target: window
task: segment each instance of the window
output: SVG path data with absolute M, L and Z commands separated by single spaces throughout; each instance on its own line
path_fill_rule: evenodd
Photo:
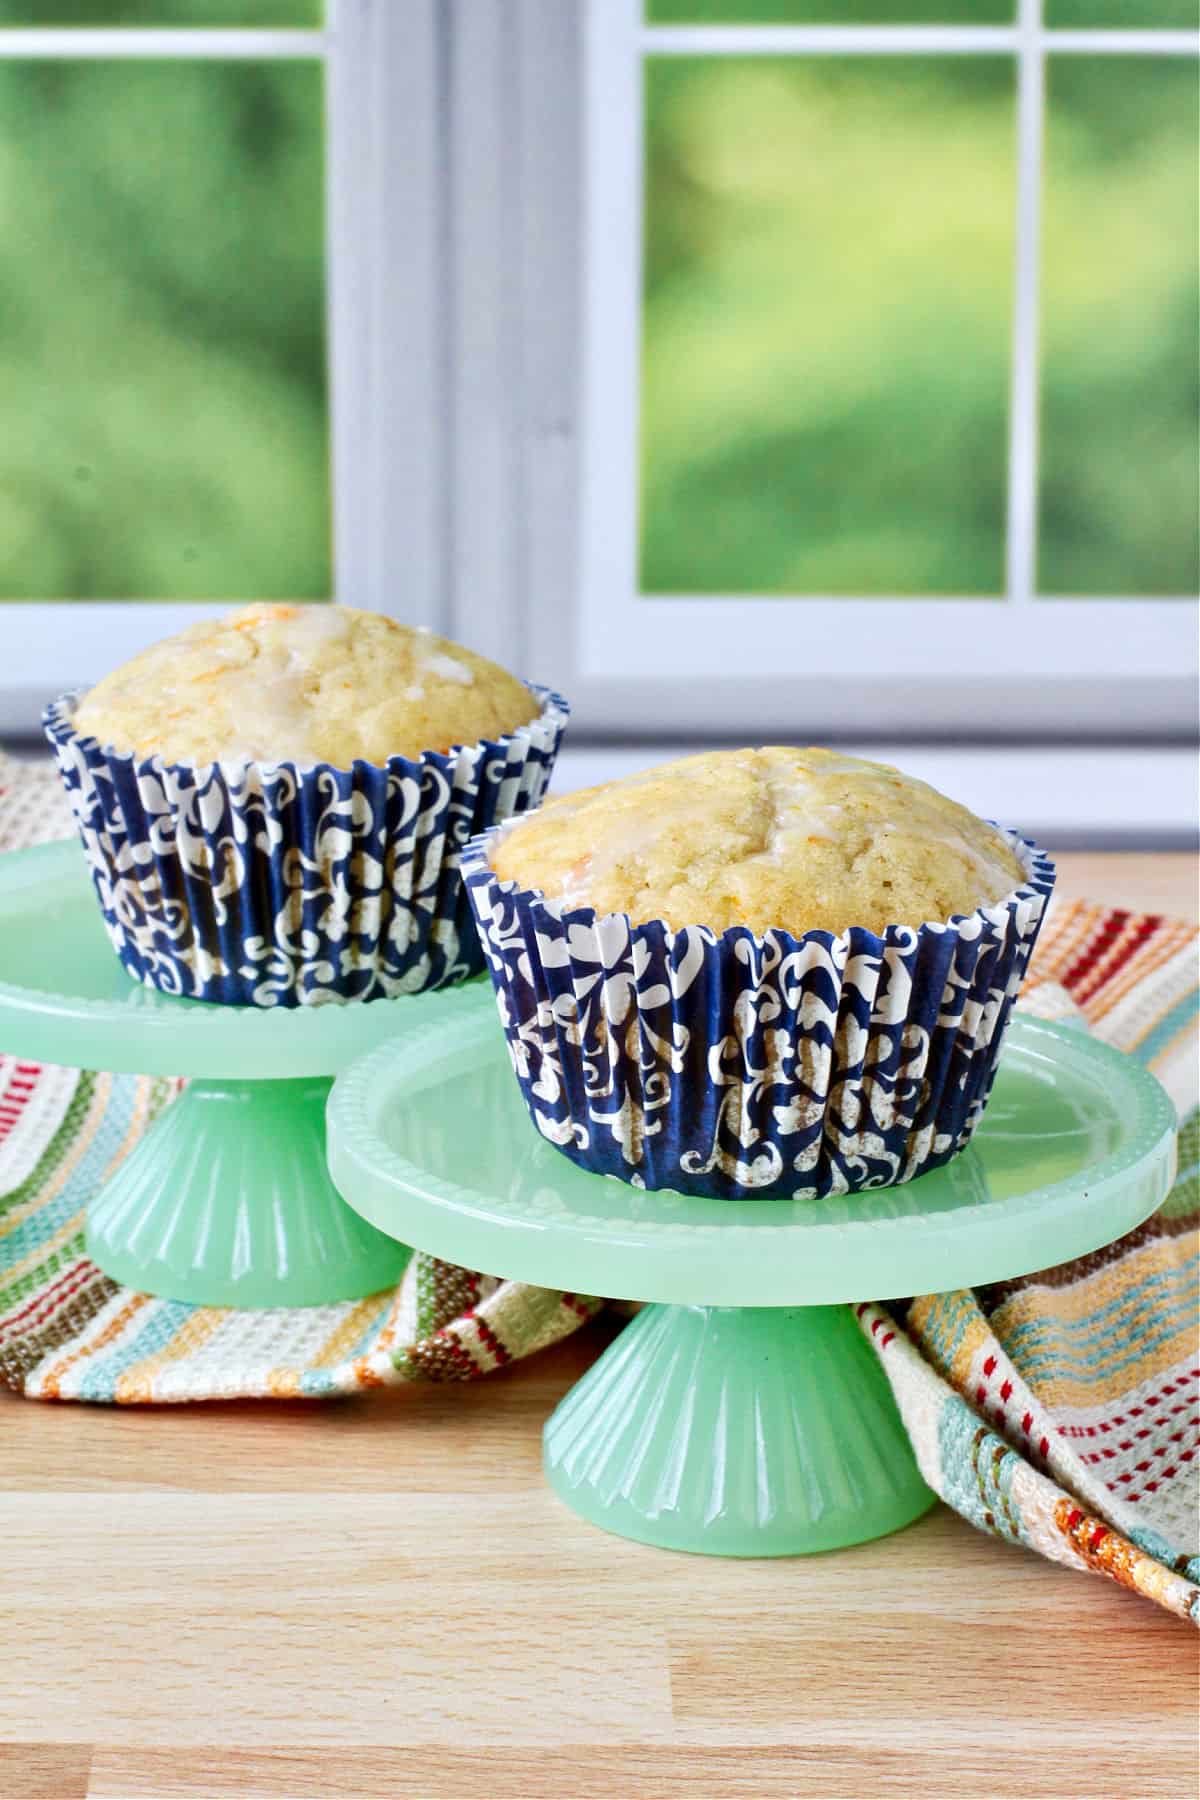
M 1172 0 L 1044 0 L 931 0 L 591 0 L 588 58 L 587 362 L 578 677 L 597 707 L 628 718 L 639 686 L 646 714 L 674 729 L 704 729 L 720 683 L 727 729 L 803 727 L 827 732 L 1132 733 L 1185 727 L 1192 720 L 1197 572 L 1196 37 L 1196 6 Z
M 0 342 L 0 389 L 5 395 L 3 598 L 78 602 L 328 597 L 331 588 L 324 268 L 322 66 L 314 57 L 214 58 L 8 58 L 0 63 L 0 151 L 5 167 L 7 249 L 0 276 L 7 327 Z
M 0 627 L 0 726 L 30 729 L 50 692 L 97 677 L 123 654 L 209 610 L 255 598 L 384 600 L 399 541 L 418 576 L 439 528 L 431 441 L 437 268 L 432 191 L 438 147 L 435 0 L 382 8 L 363 0 L 0 0 L 0 195 L 7 247 L 0 271 L 0 376 L 5 428 L 0 446 Z M 431 621 L 432 583 L 416 581 L 404 601 L 408 617 Z M 399 416 L 422 443 L 418 454 L 395 429 Z
M 1196 576 L 1195 0 L 872 0 L 199 0 L 0 0 L 0 199 L 9 227 L 0 278 L 0 360 L 7 431 L 0 445 L 0 728 L 31 727 L 48 692 L 96 676 L 145 641 L 254 591 L 372 605 L 442 629 L 573 697 L 574 739 L 707 737 L 1176 737 L 1193 722 Z M 223 181 L 196 137 L 239 151 Z M 160 136 L 139 159 L 129 149 L 152 114 Z

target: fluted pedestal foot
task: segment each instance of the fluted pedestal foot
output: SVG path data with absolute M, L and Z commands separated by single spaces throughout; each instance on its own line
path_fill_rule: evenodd
M 760 1309 L 654 1305 L 644 1308 L 560 1405 L 544 1429 L 544 1460 L 548 1479 L 564 1503 L 599 1527 L 660 1547 L 733 1556 L 777 1556 L 809 1553 L 860 1543 L 899 1529 L 927 1511 L 935 1497 L 920 1476 L 885 1375 L 847 1306 Z
M 89 1206 L 86 1235 L 88 1256 L 113 1279 L 140 1291 L 193 1304 L 258 1308 L 308 1306 L 358 1298 L 396 1283 L 411 1252 L 364 1220 L 341 1199 L 326 1170 L 324 1112 L 331 1081 L 320 1078 L 251 1081 L 195 1080 L 155 1122 Z

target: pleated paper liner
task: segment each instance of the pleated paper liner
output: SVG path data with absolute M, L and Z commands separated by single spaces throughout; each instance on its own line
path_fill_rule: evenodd
M 480 973 L 484 963 L 459 872 L 460 849 L 472 835 L 537 805 L 545 790 L 567 721 L 569 705 L 550 689 L 527 684 L 542 706 L 538 717 L 503 737 L 376 765 L 357 760 L 349 769 L 289 762 L 190 765 L 108 749 L 72 725 L 77 694 L 68 694 L 46 708 L 43 722 L 69 799 L 114 949 L 131 976 L 160 991 L 229 1004 L 291 1006 L 392 996 L 436 987 Z
M 1002 830 L 1026 872 L 1026 881 L 1005 899 L 942 923 L 889 927 L 882 935 L 854 926 L 844 933 L 684 929 L 561 905 L 495 876 L 488 859 L 494 828 L 469 843 L 462 864 L 518 1081 L 538 1131 L 581 1166 L 639 1185 L 726 1198 L 816 1197 L 902 1183 L 947 1161 L 967 1144 L 987 1102 L 1006 1026 L 1054 883 L 1053 863 L 1016 831 Z

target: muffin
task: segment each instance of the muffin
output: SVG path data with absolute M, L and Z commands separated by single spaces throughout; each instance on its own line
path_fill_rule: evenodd
M 246 608 L 197 624 L 139 654 L 84 695 L 66 695 L 46 709 L 44 725 L 74 812 L 111 940 L 128 972 L 159 990 L 222 1003 L 291 1006 L 416 992 L 477 973 L 484 965 L 458 871 L 461 846 L 470 835 L 537 804 L 546 784 L 568 715 L 565 701 L 447 640 L 376 614 L 341 607 L 269 605 Z
M 516 1073 L 536 1127 L 579 1165 L 640 1185 L 729 1198 L 814 1198 L 903 1182 L 947 1161 L 967 1144 L 987 1101 L 1005 1028 L 1053 885 L 1053 864 L 1017 833 L 994 826 L 897 769 L 824 750 L 770 747 L 703 754 L 550 802 L 528 818 L 480 834 L 462 860 Z
M 417 760 L 425 752 L 504 736 L 537 718 L 542 706 L 526 685 L 484 657 L 420 628 L 409 627 L 385 615 L 338 606 L 248 606 L 216 619 L 205 619 L 148 648 L 101 680 L 78 704 L 75 727 L 107 747 L 180 763 L 292 762 L 350 768 L 357 760 L 382 765 L 395 755 Z

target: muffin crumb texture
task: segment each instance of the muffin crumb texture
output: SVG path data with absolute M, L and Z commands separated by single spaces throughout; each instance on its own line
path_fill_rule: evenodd
M 635 923 L 659 919 L 675 930 L 692 925 L 729 928 L 843 931 L 856 924 L 881 933 L 889 926 L 943 921 L 1006 897 L 1027 878 L 1005 838 L 968 810 L 895 768 L 818 748 L 771 747 L 699 754 L 618 781 L 554 799 L 510 828 L 491 849 L 495 874 L 572 907 L 627 913 Z
M 273 604 L 244 607 L 215 620 L 203 620 L 142 652 L 101 680 L 80 702 L 74 726 L 114 750 L 161 756 L 169 762 L 299 761 L 348 768 L 356 759 L 375 764 L 502 736 L 537 717 L 540 705 L 522 682 L 482 656 L 420 628 L 409 627 L 385 615 L 338 606 Z

